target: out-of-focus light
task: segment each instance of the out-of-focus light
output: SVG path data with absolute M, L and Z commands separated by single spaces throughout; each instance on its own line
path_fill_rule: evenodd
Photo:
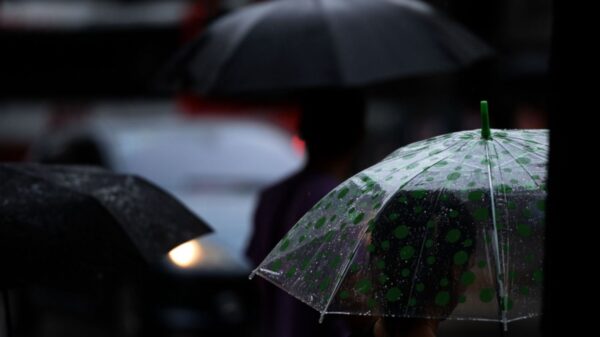
M 298 154 L 303 155 L 304 155 L 305 149 L 305 142 L 297 135 L 293 135 L 292 140 L 292 146 L 293 148 Z
M 187 268 L 196 265 L 201 262 L 204 256 L 204 252 L 202 247 L 197 240 L 190 240 L 178 246 L 171 250 L 168 254 L 170 260 L 176 265 L 181 268 Z

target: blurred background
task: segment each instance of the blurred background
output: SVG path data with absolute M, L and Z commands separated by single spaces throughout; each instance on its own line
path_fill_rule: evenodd
M 0 161 L 25 161 L 99 165 L 115 171 L 142 175 L 176 196 L 213 226 L 216 233 L 190 242 L 173 253 L 143 282 L 60 288 L 38 285 L 9 289 L 9 302 L 16 336 L 257 336 L 256 311 L 257 295 L 247 278 L 250 267 L 243 254 L 251 233 L 253 214 L 259 191 L 300 169 L 306 160 L 304 144 L 298 133 L 299 108 L 291 103 L 263 104 L 209 99 L 185 92 L 171 94 L 156 87 L 156 77 L 176 52 L 215 19 L 253 1 L 237 0 L 0 0 Z M 489 100 L 493 128 L 547 128 L 548 65 L 552 18 L 550 0 L 434 0 L 426 1 L 460 23 L 495 49 L 496 55 L 458 73 L 410 79 L 391 85 L 367 88 L 366 136 L 354 164 L 356 171 L 369 166 L 404 144 L 442 133 L 479 127 L 479 99 Z M 497 325 L 482 323 L 463 325 L 450 321 L 442 325 L 440 335 L 485 336 L 500 334 Z M 508 335 L 539 334 L 536 320 L 512 324 Z

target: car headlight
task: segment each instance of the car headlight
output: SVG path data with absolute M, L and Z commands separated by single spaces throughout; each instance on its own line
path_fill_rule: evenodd
M 168 254 L 170 261 L 180 268 L 189 268 L 197 265 L 203 260 L 204 256 L 204 250 L 202 246 L 198 240 L 194 239 L 182 244 L 172 249 Z

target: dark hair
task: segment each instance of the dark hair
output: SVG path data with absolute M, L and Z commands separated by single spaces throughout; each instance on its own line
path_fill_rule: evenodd
M 98 142 L 89 137 L 81 136 L 66 143 L 52 153 L 45 154 L 40 160 L 41 163 L 50 164 L 79 165 L 92 165 L 104 167 L 108 164 L 100 146 L 99 146 Z
M 454 194 L 444 191 L 404 190 L 396 193 L 384 208 L 371 235 L 373 246 L 385 248 L 373 251 L 370 256 L 372 266 L 379 265 L 385 267 L 376 271 L 374 276 L 380 278 L 383 273 L 389 281 L 377 290 L 375 296 L 379 298 L 381 316 L 402 317 L 414 317 L 444 319 L 454 310 L 462 294 L 461 280 L 468 269 L 470 257 L 474 251 L 476 234 L 474 222 L 465 205 Z M 386 318 L 383 323 L 387 326 L 398 325 L 399 320 Z
M 328 90 L 310 93 L 304 96 L 301 102 L 302 111 L 299 129 L 300 135 L 306 143 L 309 156 L 333 156 L 346 154 L 357 146 L 365 133 L 365 101 L 362 93 L 348 90 Z

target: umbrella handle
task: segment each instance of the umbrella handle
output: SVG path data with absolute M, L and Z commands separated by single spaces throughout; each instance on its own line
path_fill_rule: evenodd
M 488 103 L 487 101 L 483 100 L 480 102 L 480 106 L 482 125 L 481 134 L 482 138 L 486 140 L 490 140 L 491 138 L 491 133 L 489 120 Z

